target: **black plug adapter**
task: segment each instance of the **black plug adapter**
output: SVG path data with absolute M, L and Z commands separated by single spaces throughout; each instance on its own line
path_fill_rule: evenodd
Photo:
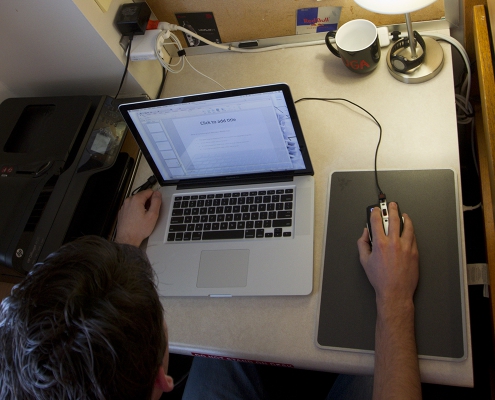
M 115 23 L 120 33 L 124 36 L 144 35 L 145 33 L 148 22 L 151 15 L 151 11 L 148 5 L 144 2 L 140 2 L 138 3 L 126 3 L 121 5 L 118 11 L 115 19 Z

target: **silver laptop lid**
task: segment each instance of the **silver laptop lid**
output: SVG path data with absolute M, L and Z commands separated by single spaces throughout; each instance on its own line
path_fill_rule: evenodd
M 297 175 L 313 175 L 313 170 L 289 87 L 285 84 L 268 85 L 134 103 L 123 104 L 119 108 L 155 175 L 161 185 L 188 183 L 196 185 L 216 185 L 235 184 L 247 181 L 257 181 Z

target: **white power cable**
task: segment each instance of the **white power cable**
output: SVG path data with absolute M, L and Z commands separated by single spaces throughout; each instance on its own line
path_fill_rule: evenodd
M 262 48 L 257 48 L 245 49 L 236 47 L 229 45 L 219 44 L 206 39 L 199 35 L 187 29 L 177 25 L 164 22 L 160 22 L 157 29 L 162 29 L 172 31 L 176 31 L 178 30 L 187 34 L 207 44 L 220 49 L 230 51 L 248 53 L 269 51 L 286 48 L 307 46 L 311 45 L 324 44 L 324 40 L 320 40 L 316 41 L 295 43 L 279 45 L 275 45 Z
M 183 50 L 182 46 L 179 40 L 176 35 L 169 31 L 164 30 L 166 31 L 162 31 L 157 35 L 155 43 L 155 54 L 162 67 L 168 71 L 172 73 L 178 73 L 182 71 L 186 61 L 191 68 L 199 74 L 209 79 L 219 86 L 225 90 L 225 87 L 215 80 L 201 72 L 196 69 L 190 62 L 185 55 L 179 57 L 177 62 L 173 64 L 166 62 L 163 57 L 161 47 L 165 45 L 175 45 L 179 52 Z M 173 41 L 169 43 L 163 41 L 166 39 L 170 39 Z
M 320 40 L 309 42 L 304 42 L 269 46 L 261 48 L 254 48 L 244 49 L 228 45 L 219 44 L 206 39 L 192 31 L 177 25 L 161 21 L 157 27 L 163 31 L 157 35 L 155 49 L 155 53 L 161 65 L 168 71 L 174 73 L 178 73 L 182 71 L 186 61 L 191 68 L 199 74 L 209 79 L 225 90 L 225 87 L 210 77 L 197 70 L 189 61 L 186 56 L 179 39 L 171 31 L 180 31 L 214 47 L 224 50 L 245 53 L 255 53 L 276 50 L 286 48 L 325 44 L 325 40 Z M 459 94 L 455 94 L 456 105 L 460 111 L 465 115 L 461 117 L 458 115 L 457 120 L 459 124 L 472 124 L 471 129 L 471 144 L 475 168 L 479 176 L 479 171 L 476 160 L 474 145 L 474 134 L 473 107 L 469 101 L 471 86 L 471 67 L 469 57 L 462 44 L 450 36 L 438 33 L 423 32 L 423 36 L 445 41 L 456 47 L 464 61 L 467 73 L 464 81 L 461 86 Z M 161 46 L 171 44 L 176 46 L 179 54 L 178 61 L 174 64 L 169 64 L 162 58 Z M 165 38 L 169 38 L 173 41 L 169 43 L 163 42 Z M 478 208 L 481 204 L 471 208 L 466 206 L 465 210 Z M 406 33 L 402 33 L 399 37 L 405 37 Z
M 458 124 L 471 124 L 471 128 L 470 132 L 471 138 L 471 151 L 475 169 L 478 176 L 479 176 L 479 169 L 476 156 L 475 139 L 474 110 L 469 100 L 471 87 L 471 68 L 469 56 L 463 46 L 455 39 L 446 35 L 435 33 L 425 33 L 424 36 L 429 36 L 438 40 L 443 40 L 455 46 L 463 58 L 467 72 L 465 80 L 461 86 L 460 93 L 455 95 L 457 108 L 463 112 L 464 116 L 462 117 L 458 116 Z
M 186 56 L 184 56 L 184 58 L 191 68 L 199 74 L 207 78 L 215 83 L 223 89 L 226 90 L 226 88 L 218 82 L 212 78 L 197 70 L 190 62 Z
M 437 33 L 422 33 L 423 36 L 431 37 L 437 40 L 442 40 L 448 42 L 452 45 L 456 47 L 463 59 L 466 67 L 467 73 L 466 78 L 461 88 L 461 93 L 456 95 L 456 102 L 459 107 L 467 116 L 457 122 L 462 124 L 466 124 L 470 123 L 474 119 L 470 116 L 473 114 L 473 110 L 472 106 L 469 101 L 471 86 L 471 69 L 469 57 L 462 44 L 455 39 L 449 36 Z
M 162 52 L 161 47 L 164 45 L 171 44 L 176 46 L 179 51 L 183 49 L 181 44 L 177 36 L 166 30 L 162 30 L 157 36 L 155 42 L 155 54 L 162 67 L 168 71 L 172 73 L 178 73 L 182 71 L 184 67 L 184 61 L 183 57 L 179 57 L 178 61 L 174 64 L 167 63 L 162 56 Z M 164 40 L 169 38 L 173 41 L 169 43 L 164 42 Z M 174 67 L 178 67 L 178 69 L 174 69 Z
M 184 51 L 178 37 L 170 31 L 180 31 L 214 47 L 228 51 L 232 51 L 244 53 L 253 53 L 269 51 L 285 48 L 324 44 L 324 40 L 277 45 L 260 48 L 255 48 L 245 49 L 232 46 L 231 44 L 227 45 L 219 44 L 206 39 L 192 31 L 177 25 L 166 22 L 160 22 L 157 28 L 163 30 L 157 36 L 155 50 L 156 55 L 162 66 L 169 71 L 173 73 L 179 73 L 184 67 L 184 59 L 197 72 L 211 80 L 223 88 L 218 82 L 200 72 L 193 67 L 182 52 Z M 458 116 L 458 123 L 463 124 L 468 124 L 473 122 L 473 108 L 469 101 L 471 86 L 471 70 L 469 56 L 461 44 L 455 39 L 447 35 L 426 32 L 421 35 L 437 40 L 442 40 L 448 42 L 457 48 L 465 63 L 467 72 L 465 80 L 461 86 L 460 93 L 455 95 L 457 108 L 465 115 L 462 117 Z M 161 55 L 160 46 L 166 44 L 162 39 L 169 38 L 173 41 L 170 44 L 176 45 L 179 53 L 179 60 L 174 64 L 170 64 L 164 61 Z M 400 37 L 405 37 L 405 34 L 401 34 Z M 178 66 L 178 70 L 173 68 Z
M 166 22 L 160 22 L 157 28 L 167 32 L 164 34 L 172 36 L 178 41 L 177 37 L 170 32 L 173 31 L 180 31 L 197 39 L 209 45 L 223 50 L 246 53 L 255 53 L 276 50 L 285 48 L 324 44 L 324 40 L 276 45 L 259 48 L 252 48 L 246 49 L 235 47 L 230 44 L 229 45 L 219 44 L 206 39 L 192 31 L 177 25 Z M 467 71 L 467 77 L 461 89 L 461 95 L 456 95 L 457 100 L 463 102 L 460 107 L 463 112 L 469 116 L 472 114 L 472 108 L 469 102 L 470 89 L 471 83 L 471 71 L 469 57 L 461 44 L 455 39 L 449 36 L 441 34 L 428 32 L 421 35 L 447 41 L 458 49 L 462 56 L 466 65 Z M 459 123 L 467 123 L 471 122 L 471 118 L 466 118 Z M 178 47 L 182 51 L 182 46 L 178 42 Z M 403 33 L 401 37 L 406 36 Z M 158 44 L 158 36 L 157 41 Z
M 471 68 L 469 56 L 461 43 L 454 38 L 450 36 L 438 33 L 424 32 L 420 32 L 421 36 L 430 37 L 436 40 L 442 40 L 448 42 L 458 50 L 462 57 L 466 67 L 467 72 L 465 80 L 461 86 L 460 93 L 455 95 L 456 100 L 456 104 L 465 115 L 462 119 L 458 117 L 458 123 L 465 124 L 472 122 L 473 108 L 469 101 L 471 86 Z M 399 37 L 402 38 L 407 37 L 407 33 L 401 33 Z
M 482 206 L 481 202 L 476 205 L 474 206 L 469 206 L 463 205 L 463 210 L 464 212 L 468 211 L 472 211 L 477 209 L 481 207 Z

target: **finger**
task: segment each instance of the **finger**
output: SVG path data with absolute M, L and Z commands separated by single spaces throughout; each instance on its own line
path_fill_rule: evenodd
M 366 228 L 365 227 L 361 236 L 357 241 L 358 249 L 360 257 L 361 264 L 365 264 L 371 253 L 371 249 L 369 240 L 369 236 L 368 229 Z
M 369 238 L 369 233 L 368 228 L 365 227 L 361 236 L 358 240 L 358 242 L 363 241 L 369 246 L 371 244 Z
M 152 189 L 147 189 L 140 192 L 139 192 L 133 196 L 134 198 L 135 199 L 144 205 L 146 202 L 146 201 L 150 199 L 154 192 Z
M 418 250 L 417 243 L 415 235 L 413 237 L 412 245 L 412 249 L 414 249 L 417 256 L 418 253 Z
M 414 229 L 412 221 L 408 215 L 408 214 L 405 213 L 401 216 L 404 218 L 404 222 L 402 236 L 408 243 L 413 241 L 413 238 L 415 241 L 415 236 Z
M 154 213 L 158 215 L 161 206 L 162 200 L 161 193 L 158 191 L 154 191 L 151 196 L 150 199 L 150 205 L 148 211 L 149 212 Z
M 397 203 L 393 202 L 390 202 L 388 206 L 389 218 L 389 236 L 400 236 L 400 221 Z
M 374 207 L 371 213 L 370 221 L 371 225 L 372 234 L 374 239 L 383 239 L 385 236 L 380 208 L 378 207 Z

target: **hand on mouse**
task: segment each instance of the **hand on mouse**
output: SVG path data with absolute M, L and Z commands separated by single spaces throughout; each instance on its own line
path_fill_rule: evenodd
M 389 233 L 387 237 L 384 232 L 379 208 L 374 208 L 370 219 L 373 232 L 373 249 L 371 249 L 368 231 L 366 227 L 358 241 L 358 246 L 361 263 L 376 293 L 377 303 L 384 301 L 397 301 L 402 300 L 411 301 L 418 282 L 418 251 L 412 222 L 407 214 L 403 214 L 403 228 L 402 237 L 400 233 L 400 219 L 397 204 L 392 201 L 389 205 Z
M 147 189 L 134 195 L 125 200 L 118 214 L 117 230 L 115 240 L 115 242 L 129 244 L 139 247 L 144 239 L 148 237 L 152 232 L 155 226 L 157 221 L 162 200 L 160 192 Z
M 382 218 L 379 208 L 374 208 L 370 218 L 373 235 L 373 248 L 371 249 L 368 233 L 366 227 L 358 242 L 358 246 L 361 263 L 376 293 L 377 314 L 375 330 L 375 358 L 373 398 L 387 398 L 392 392 L 396 398 L 421 399 L 421 388 L 419 367 L 415 337 L 414 319 L 415 313 L 413 296 L 418 283 L 418 249 L 411 219 L 403 213 L 404 222 L 402 236 L 400 234 L 400 219 L 397 204 L 392 202 L 389 205 L 389 231 L 386 237 L 382 224 Z

